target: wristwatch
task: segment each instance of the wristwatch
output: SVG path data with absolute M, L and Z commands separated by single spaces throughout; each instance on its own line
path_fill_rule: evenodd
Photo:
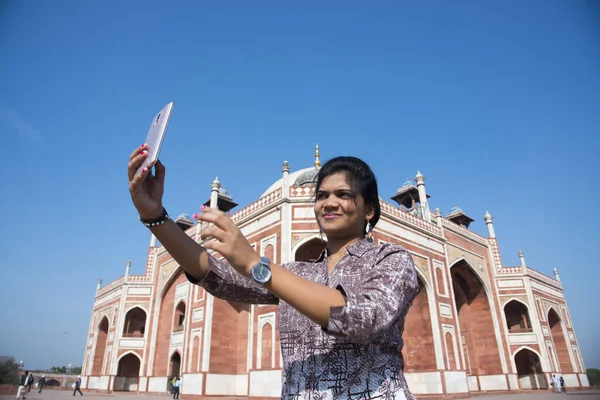
M 254 281 L 259 284 L 263 285 L 270 281 L 271 275 L 270 260 L 262 256 L 259 261 L 256 265 L 251 268 L 251 274 Z

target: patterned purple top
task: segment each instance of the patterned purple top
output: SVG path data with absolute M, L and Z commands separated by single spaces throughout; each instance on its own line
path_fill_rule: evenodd
M 402 354 L 405 317 L 418 291 L 418 283 L 415 267 L 411 256 L 402 246 L 388 243 L 377 246 L 364 239 L 350 245 L 330 276 L 327 272 L 327 256 L 325 250 L 315 262 L 287 262 L 283 267 L 306 279 L 339 290 L 346 299 L 347 305 L 331 308 L 328 327 L 324 329 L 265 289 L 237 273 L 226 261 L 210 256 L 210 271 L 203 280 L 197 281 L 188 275 L 189 281 L 203 287 L 214 296 L 226 300 L 257 304 L 279 304 L 278 322 L 282 357 L 284 365 L 282 399 L 416 399 L 409 390 L 403 373 L 404 363 Z

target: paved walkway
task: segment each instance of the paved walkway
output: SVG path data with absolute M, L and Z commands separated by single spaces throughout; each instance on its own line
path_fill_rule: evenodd
M 564 394 L 556 394 L 548 392 L 536 394 L 512 394 L 496 395 L 474 396 L 470 398 L 474 400 L 480 399 L 483 400 L 544 400 L 548 399 L 557 400 L 600 400 L 600 391 L 586 391 Z M 158 394 L 148 395 L 123 393 L 107 394 L 100 394 L 91 392 L 87 393 L 84 391 L 84 397 L 91 398 L 94 400 L 99 400 L 108 399 L 113 400 L 117 399 L 138 400 L 165 400 L 172 399 L 172 396 L 166 394 L 162 395 Z M 30 394 L 25 397 L 29 400 L 46 400 L 73 399 L 72 391 L 62 390 L 50 390 L 43 391 L 40 395 L 32 390 Z M 13 400 L 17 397 L 13 395 L 0 395 L 0 400 Z M 78 393 L 77 398 L 82 398 Z M 182 399 L 186 396 L 182 394 Z

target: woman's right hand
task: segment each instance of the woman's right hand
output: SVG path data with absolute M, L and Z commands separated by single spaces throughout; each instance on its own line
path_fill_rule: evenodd
M 142 219 L 153 219 L 160 216 L 163 208 L 162 201 L 164 190 L 165 168 L 159 160 L 145 168 L 137 175 L 135 175 L 137 170 L 144 160 L 148 155 L 148 145 L 145 144 L 135 149 L 131 155 L 128 166 L 129 190 L 133 203 Z M 150 172 L 155 164 L 155 175 L 153 176 Z

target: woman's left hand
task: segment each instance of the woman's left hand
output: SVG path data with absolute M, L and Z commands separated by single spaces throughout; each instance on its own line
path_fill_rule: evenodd
M 221 254 L 237 272 L 246 277 L 250 277 L 251 273 L 250 269 L 259 262 L 260 256 L 252 247 L 239 229 L 226 214 L 221 211 L 202 206 L 203 213 L 198 214 L 194 214 L 194 218 L 199 221 L 213 224 L 201 230 L 201 239 L 204 240 L 211 238 L 216 239 L 207 241 L 201 245 L 206 249 L 211 249 Z

